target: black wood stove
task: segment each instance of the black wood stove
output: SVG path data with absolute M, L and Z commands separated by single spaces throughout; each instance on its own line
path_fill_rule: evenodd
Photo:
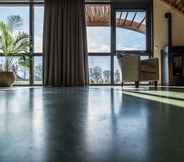
M 172 17 L 171 13 L 166 13 L 166 15 L 165 15 L 168 20 L 168 38 L 169 38 L 168 42 L 168 46 L 166 47 L 162 50 L 161 59 L 162 78 L 162 85 L 170 85 L 177 86 L 184 85 L 184 46 L 173 46 L 172 43 Z

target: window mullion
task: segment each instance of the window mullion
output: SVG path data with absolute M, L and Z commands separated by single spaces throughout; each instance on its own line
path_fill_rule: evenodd
M 29 20 L 30 26 L 30 35 L 31 43 L 30 52 L 31 56 L 30 63 L 30 85 L 33 85 L 34 81 L 34 68 L 33 70 L 34 66 L 34 58 L 33 54 L 34 50 L 34 8 L 32 2 L 30 5 L 30 16 Z

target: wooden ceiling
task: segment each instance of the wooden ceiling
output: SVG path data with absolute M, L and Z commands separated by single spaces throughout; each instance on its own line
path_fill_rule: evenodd
M 167 3 L 176 9 L 180 12 L 184 14 L 184 0 L 161 0 Z
M 111 10 L 109 5 L 86 5 L 86 25 L 89 26 L 110 26 L 111 24 Z M 118 16 L 116 19 L 116 26 L 118 27 L 127 29 L 132 30 L 141 33 L 145 34 L 144 33 L 146 32 L 145 17 L 144 17 L 138 21 L 136 18 L 137 14 L 137 12 L 134 12 L 134 15 L 130 18 L 132 19 L 128 19 L 129 12 L 120 12 L 119 18 Z M 122 13 L 126 14 L 125 15 L 123 18 Z

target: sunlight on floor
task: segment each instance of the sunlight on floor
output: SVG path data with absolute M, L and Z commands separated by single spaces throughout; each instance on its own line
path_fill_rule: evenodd
M 184 100 L 181 100 L 182 97 L 184 97 L 184 93 L 179 92 L 175 92 L 162 91 L 160 92 L 159 90 L 158 93 L 156 93 L 157 91 L 156 91 L 152 93 L 154 94 L 158 94 L 159 93 L 163 95 L 163 94 L 167 95 L 165 97 L 163 96 L 155 96 L 150 94 L 153 92 L 148 93 L 149 92 L 144 91 L 144 95 L 143 93 L 138 93 L 135 91 L 136 92 L 131 91 L 133 92 L 129 91 L 123 91 L 123 95 L 124 94 L 136 97 L 145 99 L 158 102 L 172 105 L 184 108 Z M 176 99 L 167 98 L 167 96 L 172 96 L 174 92 L 175 95 L 174 97 L 176 98 L 177 96 L 179 100 Z
M 153 90 L 145 91 L 139 90 L 141 91 L 135 91 L 138 93 L 146 94 L 150 95 L 154 95 L 162 97 L 165 97 L 173 99 L 184 99 L 184 92 L 169 91 L 165 90 Z

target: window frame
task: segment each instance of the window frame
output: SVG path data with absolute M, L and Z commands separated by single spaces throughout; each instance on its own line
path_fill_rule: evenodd
M 30 55 L 31 57 L 30 62 L 29 79 L 29 83 L 27 84 L 17 84 L 15 83 L 16 86 L 31 86 L 35 85 L 33 86 L 39 86 L 44 84 L 35 84 L 34 81 L 34 57 L 36 56 L 43 57 L 43 50 L 42 53 L 40 53 L 34 52 L 34 35 L 35 37 L 34 32 L 34 7 L 37 6 L 44 6 L 44 2 L 36 2 L 31 0 L 30 2 L 0 2 L 0 6 L 15 6 L 13 7 L 20 6 L 24 6 L 29 7 L 29 35 L 32 41 L 32 47 L 30 49 Z M 19 55 L 18 53 L 16 57 L 20 56 Z M 0 54 L 0 57 L 2 57 L 2 54 Z
M 101 2 L 87 2 L 84 4 L 89 5 L 96 5 L 94 4 L 101 5 L 110 5 L 111 7 L 111 24 L 110 29 L 111 27 L 110 42 L 111 48 L 110 52 L 105 52 L 101 53 L 101 52 L 92 53 L 88 53 L 89 56 L 110 56 L 111 58 L 110 64 L 111 68 L 111 84 L 101 84 L 104 85 L 120 85 L 114 83 L 114 56 L 116 56 L 116 51 L 115 47 L 116 43 L 115 44 L 116 39 L 115 34 L 115 20 L 114 22 L 115 11 L 119 9 L 121 10 L 125 9 L 126 10 L 130 9 L 131 10 L 142 10 L 146 11 L 147 18 L 146 25 L 147 32 L 146 37 L 146 45 L 147 50 L 145 51 L 123 51 L 129 53 L 135 52 L 140 55 L 143 56 L 149 56 L 149 57 L 153 56 L 153 31 L 152 27 L 153 17 L 153 6 L 151 1 L 148 5 L 148 3 L 134 3 L 134 5 L 132 8 L 132 2 L 127 3 L 123 3 Z M 29 30 L 30 36 L 32 39 L 32 47 L 30 50 L 31 58 L 30 75 L 29 84 L 26 84 L 31 86 L 34 85 L 39 86 L 44 84 L 34 84 L 34 58 L 35 56 L 39 57 L 38 56 L 43 58 L 43 50 L 42 53 L 36 52 L 34 52 L 34 6 L 41 5 L 39 6 L 44 6 L 44 2 L 36 2 L 32 0 L 29 2 L 0 2 L 0 5 L 10 5 L 17 6 L 24 5 L 29 7 Z M 102 85 L 100 84 L 95 84 L 95 86 Z M 1 58 L 1 53 L 0 56 Z

